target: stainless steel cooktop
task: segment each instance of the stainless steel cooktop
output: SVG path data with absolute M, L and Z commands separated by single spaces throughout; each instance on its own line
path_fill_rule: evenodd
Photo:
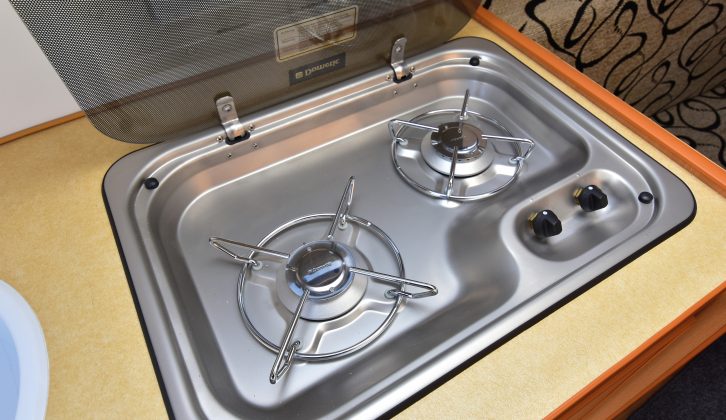
M 248 139 L 229 145 L 222 127 L 137 151 L 115 163 L 104 180 L 104 194 L 168 400 L 176 417 L 298 417 L 302 418 L 375 417 L 395 409 L 454 369 L 489 350 L 687 224 L 697 209 L 690 190 L 677 178 L 495 44 L 481 39 L 460 39 L 406 61 L 406 68 L 416 68 L 411 77 L 401 80 L 387 67 L 288 103 L 239 119 L 245 127 L 254 126 Z

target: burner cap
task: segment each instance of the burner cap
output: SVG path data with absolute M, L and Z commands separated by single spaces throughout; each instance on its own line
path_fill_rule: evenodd
M 455 177 L 467 177 L 476 175 L 486 170 L 493 161 L 493 152 L 486 139 L 482 138 L 482 130 L 475 125 L 462 121 L 455 121 L 439 125 L 438 130 L 426 135 L 421 144 L 421 153 L 425 162 L 434 170 L 445 175 L 449 175 L 454 147 L 458 148 L 457 153 L 457 164 L 455 170 Z
M 286 268 L 287 270 L 286 276 L 291 289 L 297 296 L 302 296 L 304 289 L 310 292 L 309 297 L 315 299 L 324 299 L 334 297 L 348 288 L 353 280 L 354 274 L 349 272 L 348 267 L 353 266 L 354 261 L 352 251 L 345 246 L 335 241 L 317 241 L 302 246 L 291 254 Z
M 443 156 L 452 159 L 454 147 L 458 147 L 457 156 L 457 162 L 463 162 L 477 158 L 482 155 L 486 144 L 486 140 L 482 138 L 482 131 L 470 124 L 461 122 L 452 122 L 439 125 L 438 131 L 431 134 L 431 142 L 435 150 Z

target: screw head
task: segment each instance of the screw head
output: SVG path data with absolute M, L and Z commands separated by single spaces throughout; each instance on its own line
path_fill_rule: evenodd
M 398 94 L 398 90 L 394 90 L 393 93 L 394 96 Z
M 397 46 L 395 50 L 397 53 L 401 52 L 402 50 L 403 49 L 399 46 Z
M 228 153 L 227 156 L 228 159 L 232 157 L 232 154 L 230 153 Z
M 417 88 L 418 86 L 417 82 L 416 84 L 415 82 L 413 85 L 414 88 Z
M 225 104 L 227 105 L 224 105 L 222 109 L 223 109 L 223 111 L 227 112 L 231 111 L 232 108 L 230 104 Z
M 415 71 L 415 66 L 410 66 L 409 69 L 412 73 L 413 72 Z
M 642 203 L 646 204 L 650 204 L 654 199 L 654 195 L 650 192 L 644 191 L 645 192 L 641 192 L 638 196 L 638 200 Z
M 155 178 L 151 177 L 144 180 L 144 187 L 150 190 L 156 189 L 159 185 L 159 181 Z
M 250 131 L 253 131 L 255 129 L 255 125 L 254 124 L 250 124 L 248 127 L 249 132 Z
M 390 74 L 386 76 L 386 80 L 391 80 L 391 75 Z
M 258 149 L 259 146 L 258 143 L 253 143 L 252 146 L 253 149 Z
M 219 142 L 222 142 L 224 139 L 224 137 L 220 135 L 221 136 L 217 136 L 216 140 Z

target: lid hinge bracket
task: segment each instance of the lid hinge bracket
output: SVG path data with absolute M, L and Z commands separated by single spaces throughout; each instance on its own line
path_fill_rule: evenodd
M 393 71 L 393 82 L 399 83 L 411 79 L 413 75 L 412 70 L 405 65 L 405 47 L 408 40 L 404 37 L 399 37 L 393 44 L 391 52 L 391 60 L 390 64 Z
M 244 128 L 243 124 L 239 120 L 236 110 L 233 96 L 223 96 L 216 100 L 216 105 L 219 118 L 225 131 L 227 144 L 233 144 L 248 139 L 250 136 L 250 132 Z

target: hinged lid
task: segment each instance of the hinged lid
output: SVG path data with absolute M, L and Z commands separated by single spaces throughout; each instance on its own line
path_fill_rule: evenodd
M 220 111 L 214 101 L 222 96 L 234 97 L 230 109 L 245 114 L 282 102 L 394 62 L 390 49 L 397 39 L 405 36 L 407 57 L 430 49 L 447 41 L 467 22 L 481 2 L 476 0 L 293 0 L 258 2 L 246 1 L 174 0 L 87 1 L 10 0 L 81 107 L 99 131 L 119 140 L 138 143 L 151 143 L 174 138 L 223 124 L 228 137 L 245 134 L 235 115 Z
M 225 96 L 216 100 L 216 104 L 219 118 L 224 128 L 227 139 L 227 143 L 232 144 L 250 137 L 248 132 L 239 120 L 235 105 L 234 100 L 231 96 Z
M 404 62 L 405 58 L 405 47 L 407 43 L 407 39 L 404 37 L 400 37 L 394 43 L 391 52 L 390 64 L 393 71 L 393 78 L 394 82 L 399 83 L 407 80 L 412 77 L 412 70 L 407 68 Z

